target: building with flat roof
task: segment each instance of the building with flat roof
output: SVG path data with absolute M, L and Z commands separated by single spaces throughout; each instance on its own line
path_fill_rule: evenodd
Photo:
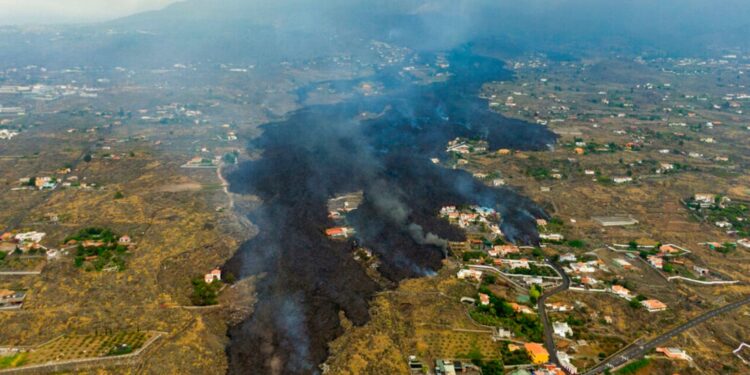
M 536 343 L 525 343 L 524 347 L 528 353 L 531 359 L 533 364 L 541 364 L 545 363 L 549 361 L 549 354 L 542 344 Z
M 601 225 L 606 227 L 621 226 L 629 226 L 636 225 L 640 222 L 632 217 L 626 216 L 603 216 L 599 217 L 593 217 L 592 219 L 597 222 Z

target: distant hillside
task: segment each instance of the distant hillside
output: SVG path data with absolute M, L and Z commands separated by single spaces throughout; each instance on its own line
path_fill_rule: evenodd
M 481 40 L 489 47 L 502 49 L 511 54 L 532 51 L 547 52 L 564 56 L 582 56 L 603 50 L 683 56 L 704 54 L 708 51 L 724 51 L 750 44 L 744 33 L 750 23 L 750 2 L 739 0 L 528 0 L 330 0 L 323 1 L 301 0 L 243 1 L 193 0 L 175 4 L 159 11 L 143 13 L 107 23 L 26 31 L 10 29 L 0 32 L 0 64 L 111 65 L 163 66 L 179 62 L 207 61 L 218 62 L 252 62 L 311 57 L 362 49 L 370 39 L 389 41 L 419 49 L 446 49 L 468 41 Z

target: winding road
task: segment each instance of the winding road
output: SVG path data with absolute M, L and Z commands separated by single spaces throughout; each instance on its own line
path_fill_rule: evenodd
M 641 357 L 658 346 L 664 344 L 672 338 L 679 335 L 687 330 L 703 323 L 712 318 L 739 308 L 750 303 L 750 296 L 741 300 L 707 312 L 661 335 L 646 343 L 642 344 L 638 341 L 628 347 L 615 356 L 608 359 L 583 374 L 586 375 L 593 375 L 601 373 L 608 369 L 612 369 L 620 366 L 631 360 Z
M 594 375 L 602 373 L 608 369 L 613 369 L 623 365 L 629 361 L 643 356 L 658 346 L 664 344 L 669 340 L 680 334 L 717 316 L 737 309 L 750 303 L 750 296 L 743 299 L 704 313 L 673 329 L 645 343 L 640 339 L 622 350 L 614 356 L 607 359 L 582 375 Z M 538 300 L 537 305 L 539 316 L 544 328 L 545 340 L 544 344 L 549 353 L 551 362 L 562 368 L 557 353 L 550 321 L 545 308 L 545 302 L 550 297 L 568 289 L 570 285 L 570 279 L 559 265 L 549 262 L 563 278 L 562 284 L 544 293 Z
M 544 344 L 550 356 L 550 361 L 558 366 L 558 367 L 563 368 L 557 356 L 556 346 L 554 340 L 552 326 L 546 311 L 545 303 L 548 298 L 554 295 L 567 290 L 570 285 L 570 279 L 566 273 L 561 268 L 558 264 L 548 262 L 563 278 L 563 283 L 550 290 L 543 293 L 538 300 L 537 304 L 540 320 L 542 322 L 544 330 Z

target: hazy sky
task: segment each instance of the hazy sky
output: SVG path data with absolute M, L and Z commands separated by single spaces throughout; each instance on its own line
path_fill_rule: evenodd
M 79 22 L 92 22 L 115 18 L 143 11 L 162 8 L 179 0 L 0 0 L 0 24 L 56 23 Z

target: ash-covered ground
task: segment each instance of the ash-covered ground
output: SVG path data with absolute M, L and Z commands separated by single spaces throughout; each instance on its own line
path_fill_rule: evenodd
M 449 54 L 452 77 L 448 82 L 416 86 L 385 70 L 378 79 L 388 83 L 384 94 L 376 97 L 361 97 L 338 104 L 304 108 L 289 115 L 286 120 L 265 125 L 263 135 L 248 146 L 262 151 L 262 159 L 245 163 L 229 177 L 234 193 L 259 195 L 264 205 L 248 215 L 261 231 L 259 235 L 245 244 L 226 266 L 240 276 L 265 274 L 258 288 L 259 301 L 251 318 L 230 329 L 231 344 L 228 348 L 231 374 L 314 374 L 327 356 L 327 343 L 343 332 L 338 320 L 340 310 L 357 325 L 368 320 L 368 302 L 379 287 L 353 259 L 351 243 L 330 241 L 323 232 L 334 224 L 327 217 L 326 201 L 334 196 L 353 191 L 364 191 L 363 205 L 350 215 L 360 243 L 374 251 L 382 262 L 380 272 L 392 281 L 428 275 L 440 266 L 446 240 L 463 240 L 463 233 L 437 217 L 443 205 L 477 204 L 496 208 L 503 216 L 502 228 L 510 240 L 523 243 L 538 241 L 534 219 L 547 215 L 527 199 L 509 189 L 489 188 L 464 171 L 447 169 L 430 161 L 430 157 L 443 156 L 446 143 L 457 137 L 486 139 L 491 148 L 542 149 L 555 142 L 555 136 L 542 127 L 505 118 L 489 110 L 487 102 L 476 97 L 483 82 L 510 78 L 500 61 L 477 56 L 463 49 Z M 363 120 L 361 113 L 381 113 Z

